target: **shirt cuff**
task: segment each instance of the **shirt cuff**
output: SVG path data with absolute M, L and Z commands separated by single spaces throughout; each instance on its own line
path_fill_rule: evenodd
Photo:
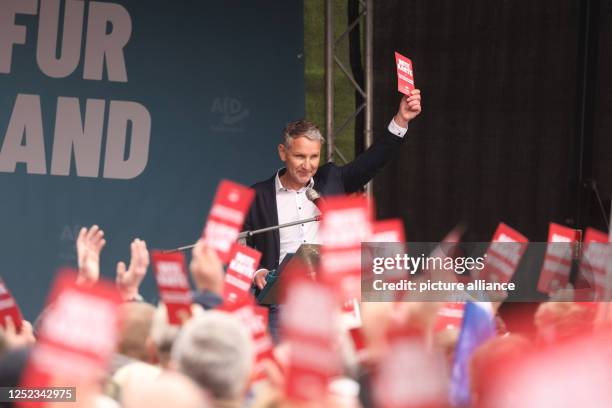
M 403 138 L 407 132 L 408 128 L 405 128 L 401 127 L 392 119 L 389 124 L 388 127 L 388 131 L 397 136 Z
M 223 303 L 223 299 L 217 294 L 207 290 L 202 291 L 195 291 L 192 295 L 192 301 L 195 303 L 200 305 L 206 310 L 214 309 Z

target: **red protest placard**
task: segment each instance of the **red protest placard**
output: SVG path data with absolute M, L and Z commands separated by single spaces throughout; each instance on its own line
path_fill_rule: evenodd
M 269 360 L 276 362 L 273 354 L 274 344 L 268 332 L 269 308 L 256 305 L 253 298 L 250 298 L 242 298 L 238 301 L 234 302 L 224 302 L 218 309 L 232 314 L 239 319 L 250 332 L 255 350 L 255 362 L 252 375 L 252 380 L 256 381 L 265 378 L 264 365 L 265 360 Z
M 374 242 L 381 245 L 369 245 L 362 248 L 363 265 L 372 264 L 373 258 L 378 257 L 390 256 L 407 251 L 405 234 L 404 233 L 404 225 L 402 219 L 388 219 L 390 220 L 374 221 L 372 224 L 371 236 L 368 238 L 368 242 Z M 398 269 L 389 271 L 385 276 L 385 281 L 390 283 L 393 282 L 398 282 L 405 278 L 403 271 Z M 362 271 L 362 284 L 371 287 L 376 276 L 371 274 L 369 270 L 367 271 Z M 401 298 L 402 293 L 399 290 L 395 295 L 397 301 Z
M 372 209 L 366 196 L 345 196 L 330 198 L 324 202 L 322 214 L 322 221 L 320 227 L 320 235 L 323 245 L 321 253 L 321 277 L 338 290 L 342 300 L 360 297 L 361 249 L 361 243 L 368 240 L 372 233 Z
M 523 255 L 527 248 L 528 240 L 525 236 L 503 223 L 500 223 L 497 228 L 494 234 L 490 245 L 485 254 L 485 265 L 480 277 L 490 282 L 495 282 L 506 283 L 510 281 Z
M 253 317 L 252 321 L 257 322 L 257 325 L 252 325 L 251 332 L 254 346 L 255 346 L 256 357 L 253 376 L 253 380 L 256 381 L 265 378 L 264 363 L 267 359 L 279 365 L 273 354 L 274 344 L 268 332 L 269 310 L 267 307 L 255 306 L 255 304 L 252 308 Z
M 166 308 L 168 316 L 168 321 L 170 325 L 180 325 L 191 317 L 192 296 L 187 272 L 185 266 L 185 260 L 183 252 L 164 253 L 160 251 L 152 251 L 151 255 L 154 273 L 160 297 Z
M 18 305 L 2 279 L 0 277 L 0 327 L 6 329 L 5 323 L 8 316 L 13 323 L 17 332 L 20 332 L 22 324 L 23 319 L 22 314 Z
M 553 223 L 551 223 L 549 228 L 548 243 L 537 287 L 538 291 L 545 293 L 550 293 L 567 285 L 571 268 L 572 259 L 576 243 L 579 239 L 579 231 Z
M 403 56 L 397 52 L 395 52 L 396 65 L 398 82 L 398 91 L 406 95 L 410 95 L 410 92 L 415 89 L 415 87 L 412 61 L 408 58 Z
M 202 235 L 207 245 L 215 249 L 218 253 L 220 258 L 224 263 L 228 262 L 230 249 L 236 240 L 244 222 L 245 217 L 255 194 L 254 190 L 236 183 L 224 179 L 219 185 Z
M 606 293 L 612 293 L 612 288 L 606 273 L 606 264 L 609 254 L 609 249 L 608 237 L 606 233 L 591 228 L 587 228 L 583 244 L 582 258 L 580 264 L 580 274 L 578 279 L 579 287 L 586 287 L 593 290 L 597 300 L 609 299 Z
M 283 338 L 289 346 L 289 358 L 286 381 L 286 394 L 289 399 L 301 401 L 322 401 L 325 396 L 330 378 L 340 373 L 340 362 L 338 354 L 333 346 L 335 333 L 334 322 L 337 315 L 337 300 L 331 287 L 322 284 L 303 277 L 296 276 L 291 281 L 285 291 L 285 306 L 281 315 L 281 319 Z
M 50 385 L 50 381 L 71 380 L 71 384 L 52 384 L 73 386 L 77 383 L 87 383 L 100 380 L 100 375 L 104 374 L 117 343 L 119 327 L 119 318 L 118 314 L 121 298 L 115 286 L 109 282 L 100 281 L 91 287 L 78 286 L 76 282 L 77 272 L 61 271 L 55 282 L 41 322 L 37 342 L 27 366 L 22 385 L 26 387 L 44 387 Z
M 375 221 L 372 226 L 372 234 L 368 242 L 405 242 L 406 240 L 404 230 L 404 225 L 402 219 L 388 219 L 390 220 Z
M 358 361 L 363 362 L 367 359 L 368 355 L 368 350 L 364 334 L 361 327 L 355 327 L 350 329 L 349 330 L 349 334 L 351 338 L 354 350 L 357 357 Z
M 418 334 L 418 330 L 408 327 L 393 328 L 389 334 L 389 348 L 379 366 L 373 382 L 373 398 L 377 407 L 386 408 L 428 408 L 448 406 L 447 374 L 442 356 L 427 349 L 424 339 Z M 407 378 L 405 373 L 419 373 Z
M 225 277 L 223 296 L 224 302 L 240 303 L 251 298 L 250 290 L 254 273 L 257 269 L 262 254 L 256 250 L 234 242 L 230 254 L 229 261 Z
M 434 332 L 436 332 L 452 328 L 460 330 L 465 309 L 465 302 L 444 302 L 438 310 L 436 320 L 434 326 Z
M 344 302 L 341 309 L 340 319 L 343 327 L 350 330 L 350 329 L 362 326 L 362 321 L 361 316 L 360 305 L 357 299 L 355 298 Z

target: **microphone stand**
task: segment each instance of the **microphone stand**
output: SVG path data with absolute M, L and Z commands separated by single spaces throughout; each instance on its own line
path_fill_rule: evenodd
M 316 216 L 308 219 L 299 220 L 277 225 L 259 229 L 255 230 L 243 231 L 238 234 L 238 239 L 243 239 L 255 235 L 266 232 L 277 230 L 283 228 L 297 225 L 307 223 L 320 221 L 321 217 L 320 216 Z M 161 251 L 164 253 L 169 253 L 178 252 L 186 250 L 193 248 L 197 244 L 188 245 L 168 250 Z

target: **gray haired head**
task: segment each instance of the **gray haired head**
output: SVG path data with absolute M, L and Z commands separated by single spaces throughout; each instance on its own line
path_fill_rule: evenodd
M 174 344 L 172 350 L 172 358 L 179 371 L 191 378 L 203 388 L 212 394 L 215 399 L 232 400 L 240 398 L 244 392 L 251 372 L 254 356 L 254 349 L 250 335 L 246 327 L 235 317 L 225 312 L 213 311 L 207 311 L 202 316 L 194 318 L 184 326 Z
M 300 120 L 291 122 L 284 128 L 283 133 L 283 143 L 286 148 L 289 148 L 292 140 L 299 137 L 305 137 L 310 140 L 314 141 L 318 141 L 322 143 L 324 140 L 318 127 L 314 123 L 304 120 Z

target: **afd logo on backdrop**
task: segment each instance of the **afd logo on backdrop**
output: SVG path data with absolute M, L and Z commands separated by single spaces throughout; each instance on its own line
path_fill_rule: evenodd
M 57 102 L 52 106 L 42 105 L 40 94 L 29 92 L 16 93 L 8 124 L 0 148 L 0 172 L 11 173 L 20 172 L 24 167 L 27 174 L 66 176 L 70 175 L 73 156 L 76 177 L 102 177 L 108 179 L 133 179 L 144 171 L 148 162 L 151 125 L 151 117 L 147 107 L 134 101 L 100 99 L 99 95 L 82 95 L 75 97 L 53 95 Z M 123 5 L 109 2 L 60 0 L 0 0 L 0 79 L 16 77 L 21 73 L 31 71 L 30 67 L 23 64 L 15 68 L 12 62 L 15 49 L 26 45 L 26 41 L 35 41 L 34 52 L 30 60 L 37 66 L 40 73 L 56 80 L 80 78 L 84 81 L 104 81 L 124 84 L 129 82 L 124 50 L 132 35 L 132 18 Z M 54 112 L 55 118 L 50 134 L 44 134 L 43 112 Z M 45 140 L 51 140 L 51 153 L 45 151 Z M 104 149 L 104 162 L 102 167 L 102 149 Z M 60 18 L 62 10 L 65 18 Z
M 245 120 L 250 114 L 249 109 L 245 108 L 240 99 L 229 97 L 218 97 L 212 102 L 211 113 L 215 115 L 218 119 L 217 123 L 209 128 L 214 131 L 227 132 L 242 132 L 245 130 L 243 125 Z

